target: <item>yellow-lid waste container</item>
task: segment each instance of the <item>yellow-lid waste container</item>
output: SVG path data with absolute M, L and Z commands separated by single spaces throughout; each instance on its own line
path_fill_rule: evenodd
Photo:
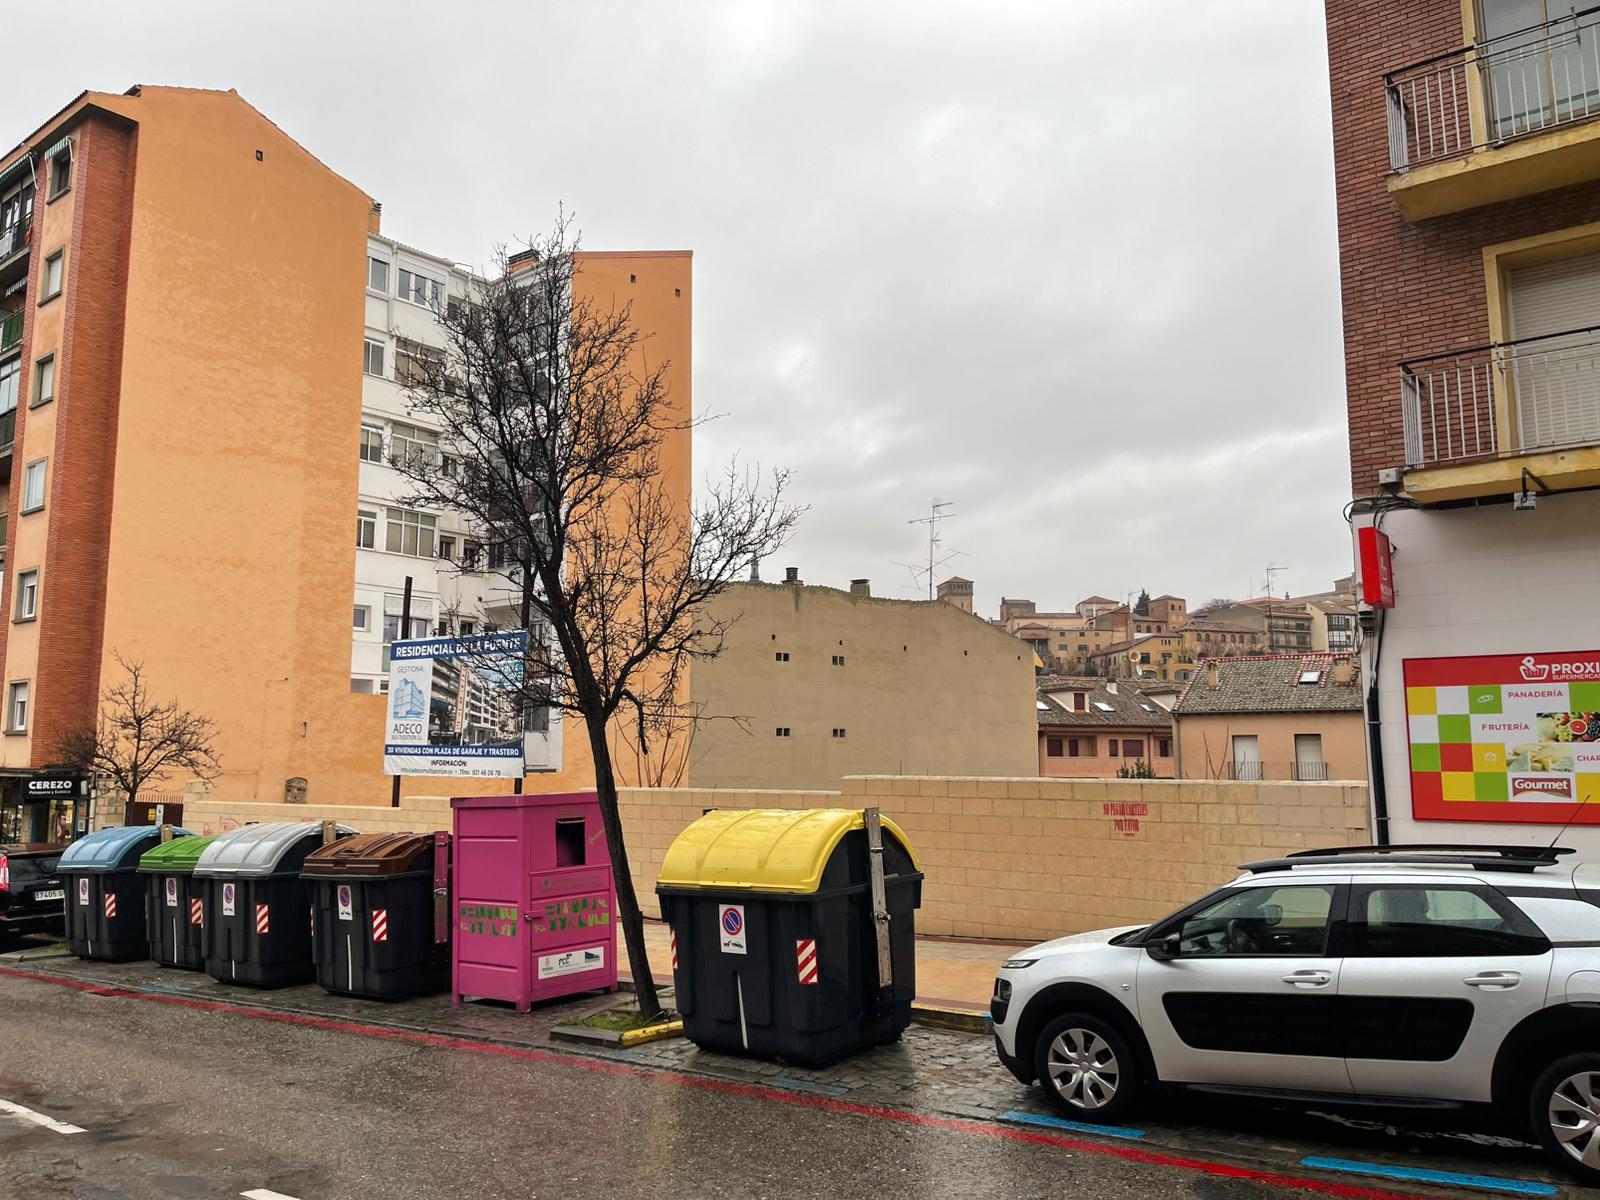
M 924 875 L 901 828 L 874 810 L 821 810 L 716 810 L 691 823 L 668 849 L 657 885 L 662 915 L 672 928 L 676 1006 L 684 1018 L 686 1036 L 703 1048 L 820 1066 L 865 1047 L 897 1039 L 908 1024 L 915 991 L 914 921 Z

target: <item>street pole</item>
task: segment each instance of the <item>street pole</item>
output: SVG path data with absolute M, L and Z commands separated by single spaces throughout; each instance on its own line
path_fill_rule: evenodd
M 398 641 L 409 638 L 413 580 L 412 576 L 407 575 L 404 582 L 401 620 Z M 395 774 L 392 781 L 391 808 L 399 808 L 401 799 L 401 775 Z M 427 714 L 423 714 L 426 723 Z

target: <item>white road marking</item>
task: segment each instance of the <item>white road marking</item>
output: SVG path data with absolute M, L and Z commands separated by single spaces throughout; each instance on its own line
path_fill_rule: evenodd
M 296 1198 L 268 1189 L 253 1189 L 239 1194 L 247 1200 L 296 1200 Z
M 60 1134 L 76 1134 L 86 1132 L 82 1127 L 62 1122 L 21 1105 L 5 1100 L 0 1100 L 0 1114 L 6 1114 L 36 1125 L 49 1129 Z

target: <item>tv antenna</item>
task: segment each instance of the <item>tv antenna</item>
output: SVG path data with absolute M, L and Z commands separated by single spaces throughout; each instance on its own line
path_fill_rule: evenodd
M 930 505 L 929 516 L 909 520 L 910 525 L 925 525 L 929 534 L 926 565 L 899 564 L 911 572 L 914 580 L 920 581 L 925 577 L 927 598 L 932 601 L 935 592 L 934 577 L 939 568 L 961 555 L 959 550 L 940 556 L 943 543 L 938 531 L 941 522 L 957 515 L 946 510 L 953 506 L 954 501 L 940 501 L 935 498 Z

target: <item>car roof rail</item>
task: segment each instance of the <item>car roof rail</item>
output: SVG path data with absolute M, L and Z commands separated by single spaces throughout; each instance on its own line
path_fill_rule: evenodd
M 1412 843 L 1402 844 L 1341 846 L 1295 851 L 1285 856 L 1289 858 L 1318 858 L 1357 855 L 1386 856 L 1395 854 L 1406 856 L 1444 853 L 1453 855 L 1490 856 L 1511 860 L 1554 864 L 1559 857 L 1575 853 L 1575 848 L 1550 846 L 1446 843 Z

